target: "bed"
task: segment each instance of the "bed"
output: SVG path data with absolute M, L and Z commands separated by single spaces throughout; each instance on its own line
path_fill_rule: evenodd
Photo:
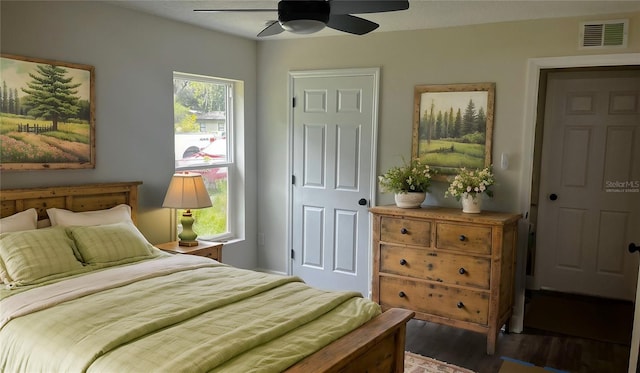
M 170 255 L 153 248 L 136 228 L 139 181 L 71 186 L 2 190 L 0 195 L 2 226 L 16 225 L 13 217 L 36 214 L 38 228 L 0 234 L 0 276 L 5 284 L 0 293 L 0 371 L 38 371 L 121 372 L 125 371 L 210 372 L 280 371 L 293 372 L 403 372 L 405 327 L 413 312 L 394 308 L 382 313 L 376 304 L 349 292 L 327 292 L 307 286 L 300 279 L 239 269 L 206 258 L 184 255 Z M 25 265 L 24 258 L 31 249 L 37 258 L 55 247 L 57 253 L 43 264 L 34 259 Z M 121 223 L 124 210 L 129 221 Z M 74 257 L 80 264 L 62 258 Z

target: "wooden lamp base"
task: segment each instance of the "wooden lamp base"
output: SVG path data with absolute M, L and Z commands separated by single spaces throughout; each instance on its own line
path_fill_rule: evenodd
M 198 244 L 199 244 L 197 240 L 195 241 L 187 241 L 179 240 L 178 245 L 181 246 L 189 247 L 198 246 Z

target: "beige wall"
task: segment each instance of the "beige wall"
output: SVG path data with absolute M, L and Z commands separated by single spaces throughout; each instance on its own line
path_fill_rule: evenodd
M 235 265 L 285 272 L 287 261 L 287 191 L 289 187 L 288 163 L 288 72 L 294 70 L 366 67 L 381 67 L 378 158 L 378 174 L 410 155 L 413 87 L 418 84 L 497 82 L 494 158 L 505 152 L 511 155 L 511 168 L 505 171 L 496 170 L 500 184 L 488 208 L 512 211 L 519 208 L 523 162 L 530 154 L 522 154 L 525 130 L 523 117 L 527 62 L 529 58 L 607 53 L 640 52 L 640 13 L 600 16 L 589 19 L 630 18 L 629 48 L 586 52 L 577 48 L 579 19 L 543 20 L 429 30 L 371 34 L 364 36 L 315 37 L 302 39 L 258 42 L 222 34 L 97 2 L 58 1 L 54 2 L 1 1 L 0 52 L 87 64 L 96 66 L 97 164 L 95 170 L 59 170 L 28 172 L 3 172 L 0 176 L 0 188 L 11 188 L 96 182 L 142 180 L 140 228 L 153 243 L 169 239 L 169 210 L 159 208 L 172 172 L 172 155 L 165 150 L 172 149 L 172 114 L 170 82 L 172 70 L 237 79 L 245 81 L 245 115 L 244 142 L 245 188 L 246 240 L 225 249 L 225 260 Z M 443 183 L 434 187 L 428 203 L 455 205 L 455 201 L 442 199 L 444 187 Z M 378 194 L 378 204 L 392 203 L 391 195 Z M 264 245 L 257 245 L 257 233 L 264 234 Z
M 258 204 L 258 233 L 264 234 L 264 244 L 258 247 L 258 266 L 273 271 L 287 272 L 287 210 L 289 181 L 288 158 L 289 131 L 288 114 L 288 71 L 365 67 L 381 67 L 381 75 L 378 144 L 378 174 L 410 157 L 412 125 L 413 89 L 415 85 L 487 82 L 496 82 L 496 103 L 494 124 L 493 157 L 496 163 L 503 152 L 510 156 L 510 166 L 507 170 L 495 169 L 498 182 L 493 199 L 486 204 L 487 209 L 521 212 L 523 170 L 532 154 L 523 154 L 524 144 L 528 142 L 524 118 L 527 64 L 530 58 L 640 52 L 640 13 L 579 18 L 527 21 L 428 30 L 376 33 L 358 37 L 349 35 L 343 36 L 258 42 L 258 178 L 260 182 Z M 578 48 L 579 23 L 586 20 L 630 18 L 629 46 L 623 49 L 583 50 Z M 457 206 L 455 200 L 442 198 L 447 184 L 437 183 L 427 200 L 428 204 Z M 393 197 L 388 194 L 378 194 L 377 204 L 393 203 Z
M 173 104 L 172 75 L 175 71 L 235 79 L 244 81 L 244 125 L 236 145 L 242 152 L 237 159 L 245 170 L 245 178 L 239 183 L 247 198 L 239 213 L 245 215 L 244 240 L 225 247 L 223 259 L 227 262 L 240 267 L 252 268 L 256 267 L 256 142 L 256 42 L 164 19 L 112 5 L 90 1 L 4 1 L 0 1 L 0 51 L 4 53 L 92 65 L 95 69 L 96 109 L 96 168 L 84 170 L 51 170 L 20 172 L 3 171 L 0 177 L 0 188 L 15 188 L 123 181 L 141 181 L 139 227 L 152 244 L 169 241 L 171 232 L 170 210 L 160 208 L 174 168 L 173 151 Z

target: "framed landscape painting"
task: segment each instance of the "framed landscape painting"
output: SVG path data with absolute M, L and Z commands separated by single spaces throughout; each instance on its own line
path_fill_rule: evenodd
M 414 118 L 412 144 L 412 158 L 418 158 L 437 171 L 435 179 L 443 180 L 458 173 L 459 168 L 478 169 L 491 166 L 491 151 L 494 109 L 495 83 L 475 83 L 477 84 L 417 85 L 414 91 Z
M 0 79 L 2 83 L 0 90 L 0 170 L 76 169 L 85 168 L 95 168 L 95 110 L 94 87 L 94 67 L 85 65 L 10 55 L 0 54 Z

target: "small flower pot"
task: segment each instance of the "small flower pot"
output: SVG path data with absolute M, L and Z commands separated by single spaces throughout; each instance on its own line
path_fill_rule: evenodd
M 482 205 L 482 200 L 480 196 L 470 193 L 466 193 L 461 196 L 462 208 L 463 213 L 480 213 Z
M 426 192 L 406 192 L 402 193 L 395 193 L 395 202 L 397 207 L 404 208 L 420 208 L 426 197 Z

